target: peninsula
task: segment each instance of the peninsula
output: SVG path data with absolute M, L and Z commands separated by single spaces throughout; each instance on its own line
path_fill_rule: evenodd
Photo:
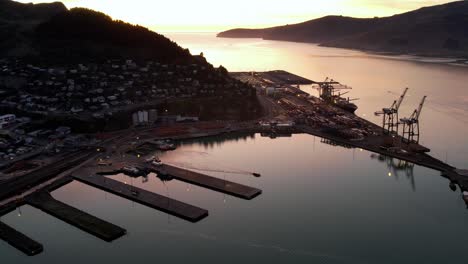
M 400 54 L 412 54 L 426 56 L 461 57 L 468 58 L 468 37 L 466 29 L 468 28 L 468 1 L 457 1 L 451 3 L 423 8 L 413 11 L 388 17 L 358 18 L 339 16 L 328 16 L 300 23 L 260 29 L 233 29 L 219 33 L 217 37 L 228 38 L 261 38 L 267 40 L 276 40 L 296 42 L 315 43 L 322 46 L 355 49 L 376 52 L 384 52 Z

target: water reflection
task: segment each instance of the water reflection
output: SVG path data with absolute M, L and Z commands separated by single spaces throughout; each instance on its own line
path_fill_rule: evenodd
M 413 191 L 416 191 L 416 185 L 414 173 L 414 169 L 415 165 L 413 163 L 387 156 L 375 153 L 371 153 L 370 158 L 386 165 L 387 169 L 387 175 L 390 177 L 394 177 L 397 181 L 402 175 L 407 178 Z M 199 145 L 208 148 L 212 148 L 214 145 L 221 146 L 226 143 L 234 141 L 237 142 L 241 140 L 245 141 L 248 139 L 255 139 L 256 134 L 237 134 L 226 136 L 226 135 L 189 141 L 181 142 L 181 146 Z M 219 172 L 239 174 L 251 174 L 250 172 L 243 170 L 238 170 L 207 167 L 204 165 L 187 162 L 172 162 L 171 164 L 189 169 L 202 171 Z M 320 143 L 325 145 L 353 150 L 353 160 L 355 160 L 355 151 L 357 148 L 351 145 L 324 138 L 320 138 Z M 202 155 L 210 155 L 206 152 L 189 151 L 185 150 L 185 152 L 190 152 Z M 272 139 L 277 139 L 274 137 L 269 134 L 260 134 L 260 136 Z M 313 149 L 315 150 L 315 135 L 314 137 Z M 290 135 L 286 137 L 293 137 Z M 364 150 L 358 149 L 362 152 Z
M 191 145 L 195 143 L 199 145 L 201 145 L 207 148 L 213 148 L 217 146 L 219 146 L 225 144 L 223 143 L 244 141 L 245 142 L 249 139 L 254 139 L 255 137 L 255 133 L 228 133 L 230 134 L 225 134 L 221 136 L 217 136 L 209 137 L 201 139 L 191 139 L 178 142 L 178 146 Z
M 414 164 L 410 162 L 379 154 L 373 153 L 370 155 L 371 159 L 377 160 L 387 165 L 388 171 L 388 176 L 392 177 L 393 175 L 398 181 L 400 173 L 404 173 L 407 178 L 410 182 L 413 191 L 416 191 L 416 186 L 414 176 Z
M 290 133 L 282 133 L 274 132 L 271 132 L 267 133 L 260 133 L 261 137 L 267 137 L 273 139 L 281 137 L 291 138 L 292 136 L 292 134 Z
M 211 216 L 196 224 L 188 223 L 168 214 L 148 208 L 94 188 L 75 182 L 54 192 L 55 198 L 77 208 L 126 228 L 130 235 L 111 244 L 105 244 L 42 214 L 34 215 L 25 209 L 24 214 L 33 217 L 18 217 L 15 211 L 2 220 L 45 244 L 47 249 L 38 262 L 92 263 L 104 255 L 114 264 L 131 262 L 136 258 L 168 260 L 172 263 L 185 263 L 187 258 L 200 263 L 213 254 L 213 248 L 233 263 L 240 258 L 268 263 L 316 263 L 324 260 L 302 252 L 321 252 L 320 256 L 347 256 L 346 260 L 328 263 L 419 263 L 429 255 L 437 264 L 448 258 L 463 259 L 463 247 L 467 242 L 466 235 L 453 236 L 454 231 L 464 233 L 468 228 L 467 215 L 458 193 L 446 192 L 446 180 L 433 171 L 416 166 L 415 174 L 422 173 L 425 177 L 418 177 L 418 187 L 425 192 L 413 192 L 411 188 L 397 183 L 389 177 L 379 177 L 389 171 L 386 161 L 378 162 L 369 158 L 371 152 L 355 150 L 355 159 L 350 159 L 353 150 L 321 143 L 310 135 L 296 134 L 289 138 L 272 139 L 250 134 L 227 139 L 222 137 L 201 139 L 183 143 L 177 150 L 159 155 L 162 161 L 175 160 L 197 164 L 205 162 L 212 167 L 227 167 L 222 161 L 229 161 L 231 167 L 258 169 L 264 177 L 258 178 L 246 175 L 217 172 L 209 173 L 215 177 L 261 188 L 265 192 L 257 199 L 246 201 L 176 180 L 163 182 L 153 173 L 139 179 L 120 174 L 109 177 L 152 192 L 207 209 Z M 16 251 L 0 244 L 0 252 L 5 263 L 29 264 L 35 262 L 15 255 Z M 453 252 L 440 251 L 437 243 L 420 245 L 421 240 L 454 241 Z M 380 261 L 389 253 L 388 248 L 395 249 L 396 257 L 388 261 Z M 81 259 L 69 258 L 77 249 L 86 252 Z M 202 141 L 217 142 L 214 148 Z M 62 234 L 67 240 L 57 240 L 57 234 Z M 399 168 L 398 161 L 390 162 Z
M 353 88 L 353 95 L 360 98 L 357 115 L 363 116 L 377 124 L 381 124 L 381 118 L 373 116 L 374 111 L 385 106 L 388 101 L 389 92 L 399 94 L 401 87 L 411 87 L 411 92 L 400 109 L 401 115 L 409 115 L 422 96 L 427 95 L 429 99 L 423 118 L 421 126 L 423 143 L 431 148 L 436 157 L 443 159 L 447 150 L 457 154 L 451 162 L 457 167 L 462 167 L 466 162 L 464 158 L 468 152 L 468 142 L 465 136 L 468 132 L 468 111 L 466 83 L 468 82 L 468 67 L 460 67 L 431 62 L 443 62 L 438 59 L 416 58 L 409 56 L 383 56 L 356 51 L 343 49 L 321 47 L 313 44 L 263 40 L 255 39 L 232 39 L 216 38 L 215 34 L 170 34 L 170 37 L 197 55 L 202 51 L 210 62 L 217 66 L 221 64 L 231 71 L 257 71 L 283 69 L 313 80 L 321 80 L 330 75 L 344 81 Z M 440 127 L 450 128 L 449 135 L 442 140 Z M 308 87 L 306 91 L 316 93 L 312 88 Z
M 336 141 L 329 139 L 321 138 L 320 142 L 324 144 L 325 144 L 336 147 L 340 147 L 348 149 L 355 149 L 355 147 L 347 144 Z

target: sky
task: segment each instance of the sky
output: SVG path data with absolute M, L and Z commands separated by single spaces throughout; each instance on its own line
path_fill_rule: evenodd
M 340 15 L 358 17 L 388 16 L 416 9 L 421 7 L 446 3 L 452 1 L 440 0 L 302 0 L 232 0 L 228 1 L 222 0 L 64 0 L 62 1 L 68 8 L 77 7 L 86 7 L 106 13 L 115 19 L 119 19 L 128 22 L 145 26 L 157 31 L 166 32 L 207 32 L 220 31 L 239 27 L 258 28 L 296 23 L 328 15 Z M 30 3 L 51 2 L 53 1 L 29 0 L 19 2 Z

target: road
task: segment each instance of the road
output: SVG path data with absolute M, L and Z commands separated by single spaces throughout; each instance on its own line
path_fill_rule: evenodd
M 22 192 L 27 191 L 37 185 L 49 180 L 54 177 L 72 168 L 81 164 L 95 154 L 95 150 L 81 150 L 71 153 L 67 154 L 59 160 L 51 164 L 45 166 L 39 169 L 25 175 L 3 182 L 0 187 L 0 199 L 5 199 L 12 196 Z
M 96 159 L 99 154 L 97 153 L 84 162 L 61 173 L 59 174 L 55 177 L 31 188 L 26 191 L 19 194 L 6 199 L 2 201 L 0 201 L 0 207 L 4 206 L 15 201 L 21 200 L 25 198 L 25 197 L 34 193 L 35 192 L 47 187 L 48 186 L 56 181 L 61 179 L 71 174 L 75 171 L 81 168 L 85 165 Z

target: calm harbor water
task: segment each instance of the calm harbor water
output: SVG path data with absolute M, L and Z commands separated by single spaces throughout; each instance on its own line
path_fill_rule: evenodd
M 398 169 L 398 161 L 386 159 L 370 152 L 333 146 L 316 137 L 304 135 L 272 139 L 255 134 L 221 137 L 185 142 L 175 151 L 161 155 L 162 161 L 186 167 L 210 170 L 209 174 L 262 189 L 264 193 L 250 202 L 174 180 L 164 183 L 154 176 L 134 179 L 124 175 L 112 176 L 118 180 L 207 209 L 210 215 L 199 223 L 190 223 L 79 183 L 72 183 L 54 192 L 55 198 L 127 229 L 128 235 L 112 243 L 107 243 L 28 206 L 2 217 L 3 221 L 42 243 L 45 249 L 44 253 L 30 259 L 0 240 L 1 263 L 93 263 L 97 260 L 113 263 L 153 261 L 187 262 L 260 263 L 444 263 L 464 260 L 468 241 L 468 211 L 458 192 L 450 192 L 447 181 L 438 172 L 417 166 Z M 214 65 L 222 64 L 231 70 L 257 70 L 282 69 L 316 80 L 330 76 L 354 87 L 353 96 L 361 98 L 358 113 L 377 122 L 373 112 L 391 103 L 406 86 L 412 89 L 402 111 L 409 115 L 423 94 L 431 98 L 423 114 L 423 142 L 434 150 L 435 155 L 459 167 L 464 167 L 468 150 L 466 137 L 468 117 L 467 96 L 464 85 L 468 80 L 468 68 L 450 65 L 367 55 L 361 52 L 318 47 L 314 45 L 256 40 L 217 39 L 211 34 L 175 34 L 169 36 L 195 53 L 203 52 Z M 263 176 L 257 179 L 246 172 L 260 172 Z
M 197 34 L 177 33 L 168 36 L 195 54 L 203 52 L 205 57 L 215 66 L 222 65 L 231 71 L 260 71 L 282 69 L 316 81 L 323 81 L 327 76 L 352 87 L 352 92 L 346 96 L 361 99 L 356 102 L 359 107 L 357 114 L 376 123 L 381 124 L 381 117 L 375 117 L 374 112 L 390 106 L 400 95 L 407 86 L 410 90 L 400 109 L 400 117 L 410 116 L 424 95 L 429 96 L 421 117 L 422 142 L 430 147 L 433 155 L 458 167 L 465 167 L 468 150 L 468 114 L 468 67 L 452 65 L 445 63 L 452 60 L 433 58 L 418 58 L 407 56 L 388 56 L 374 55 L 358 51 L 321 47 L 311 44 L 276 41 L 266 41 L 259 39 L 233 39 L 217 38 L 213 33 Z M 317 91 L 309 87 L 303 88 L 313 94 Z

